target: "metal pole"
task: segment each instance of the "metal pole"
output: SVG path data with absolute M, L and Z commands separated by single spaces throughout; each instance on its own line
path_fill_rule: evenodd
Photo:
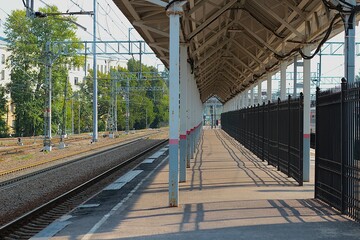
M 293 90 L 293 97 L 296 98 L 297 94 L 297 56 L 294 56 L 294 64 L 293 62 L 294 67 L 294 71 L 293 75 L 294 73 L 293 80 L 294 80 L 293 85 L 294 83 Z
M 71 109 L 72 123 L 71 122 L 72 126 L 72 131 L 71 129 L 72 133 L 73 136 L 74 132 L 74 99 L 72 96 L 71 101 Z
M 44 139 L 44 144 L 43 142 L 44 147 L 43 150 L 46 151 L 50 151 L 52 150 L 51 141 L 51 113 L 52 85 L 52 62 L 50 52 L 50 44 L 48 41 L 46 44 L 46 68 L 45 66 L 46 73 L 46 77 L 47 89 L 48 93 L 46 107 L 44 113 L 45 119 L 45 123 L 44 132 L 45 130 Z
M 130 111 L 129 110 L 129 77 L 127 77 L 126 95 L 125 99 L 126 101 L 126 134 L 130 133 L 129 132 Z
M 280 67 L 280 76 L 281 74 L 280 81 L 280 98 L 282 101 L 286 100 L 286 75 L 287 63 L 286 61 L 282 61 Z
M 178 206 L 179 202 L 179 186 L 178 182 L 179 178 L 179 160 L 178 155 L 179 139 L 179 51 L 180 45 L 179 41 L 180 35 L 180 16 L 183 12 L 182 5 L 185 2 L 174 2 L 167 11 L 170 21 L 170 43 L 169 41 L 170 49 L 170 65 L 169 63 L 170 69 L 169 85 L 170 90 L 169 117 L 169 128 L 170 126 L 169 135 L 169 206 Z
M 94 0 L 93 3 L 94 12 L 93 17 L 93 131 L 92 142 L 97 142 L 98 140 L 98 105 L 98 95 L 97 72 L 97 67 L 96 50 L 96 43 L 97 39 L 96 34 L 96 26 L 97 22 L 96 18 L 97 10 L 97 0 Z
M 271 73 L 268 73 L 267 76 L 267 101 L 271 101 L 272 99 L 272 77 Z
M 182 182 L 186 182 L 186 153 L 187 149 L 186 130 L 186 119 L 187 121 L 186 111 L 187 105 L 186 107 L 187 91 L 186 92 L 187 84 L 187 73 L 188 75 L 187 66 L 187 45 L 183 43 L 180 46 L 180 144 L 179 142 L 180 150 L 180 177 L 179 181 Z
M 347 14 L 344 16 L 345 34 L 345 79 L 346 77 L 348 83 L 351 83 L 355 81 L 355 25 L 356 27 L 355 22 L 356 14 Z M 356 6 L 356 0 L 346 0 L 346 2 L 354 6 Z
M 258 87 L 258 104 L 261 104 L 262 102 L 262 82 L 263 81 L 259 80 Z
M 117 129 L 118 131 L 117 127 L 118 123 L 117 112 L 117 95 L 118 91 L 117 86 L 117 81 L 115 78 L 114 82 L 115 80 L 115 99 L 114 114 L 114 127 L 115 133 L 113 134 L 117 134 Z
M 318 78 L 317 87 L 321 88 L 320 87 L 321 82 L 322 66 L 322 51 L 320 48 L 319 57 L 319 64 L 318 62 L 319 66 L 318 73 L 319 74 Z
M 304 105 L 304 109 L 303 122 L 304 126 L 303 133 L 303 181 L 305 182 L 309 182 L 310 180 L 310 84 L 311 72 L 310 74 L 311 68 L 311 60 L 308 60 L 304 59 L 303 76 L 303 83 Z M 309 56 L 311 52 L 309 46 L 305 46 L 307 47 L 304 47 L 303 51 L 305 55 Z
M 190 161 L 191 157 L 190 150 L 191 152 L 190 143 L 190 125 L 191 127 L 190 118 L 190 106 L 191 102 L 190 98 L 191 94 L 190 93 L 191 83 L 193 80 L 193 74 L 191 74 L 191 68 L 188 68 L 188 73 L 186 90 L 187 94 L 186 101 L 186 144 L 187 142 L 186 150 L 187 150 L 186 154 L 187 164 L 186 162 L 187 168 L 190 168 Z
M 254 86 L 251 86 L 250 95 L 250 105 L 253 106 L 254 104 Z
M 81 125 L 80 127 L 81 119 L 81 108 L 80 101 L 77 103 L 79 104 L 78 107 L 78 134 L 82 133 L 81 132 Z

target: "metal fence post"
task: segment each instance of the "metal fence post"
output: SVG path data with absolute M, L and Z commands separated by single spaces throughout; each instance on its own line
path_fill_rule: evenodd
M 277 169 L 279 172 L 280 168 L 280 164 L 279 151 L 279 133 L 280 129 L 279 124 L 279 110 L 280 98 L 278 98 L 277 105 L 277 117 L 276 121 L 277 131 Z
M 304 97 L 303 93 L 300 93 L 299 106 L 299 127 L 300 131 L 299 138 L 299 171 L 301 175 L 299 179 L 300 180 L 299 185 L 300 186 L 304 185 L 303 184 L 303 161 L 300 160 L 303 160 L 303 137 L 304 127 L 303 123 L 304 119 L 303 117 L 304 113 Z
M 272 101 L 268 100 L 267 111 L 268 120 L 267 118 L 268 133 L 267 148 L 268 152 L 267 150 L 267 156 L 268 166 L 270 163 L 270 131 L 271 127 L 270 118 L 271 120 L 270 115 L 270 111 L 271 113 L 270 109 L 271 105 L 270 107 L 271 102 Z
M 265 161 L 264 157 L 264 153 L 265 137 L 265 102 L 263 102 L 262 107 L 262 136 L 261 153 L 261 157 L 262 161 Z
M 341 182 L 341 213 L 345 213 L 346 209 L 345 198 L 347 193 L 346 192 L 347 187 L 346 180 L 346 176 L 345 167 L 347 163 L 349 154 L 348 151 L 348 141 L 349 141 L 348 137 L 348 133 L 349 129 L 348 122 L 350 113 L 348 111 L 348 105 L 346 102 L 347 85 L 347 81 L 344 77 L 341 80 L 341 131 Z
M 314 183 L 315 187 L 314 192 L 314 197 L 317 198 L 318 194 L 317 181 L 318 183 L 318 171 L 319 161 L 317 160 L 319 155 L 318 148 L 319 147 L 318 140 L 319 139 L 318 137 L 319 131 L 318 133 L 319 119 L 319 99 L 320 89 L 318 86 L 316 89 L 316 112 L 315 127 L 316 131 L 315 138 L 315 170 Z
M 287 170 L 288 176 L 289 178 L 291 174 L 290 173 L 290 164 L 291 158 L 290 149 L 291 151 L 290 146 L 291 145 L 290 143 L 291 139 L 290 141 L 291 124 L 291 95 L 288 95 L 288 142 L 287 140 L 288 148 L 288 153 Z

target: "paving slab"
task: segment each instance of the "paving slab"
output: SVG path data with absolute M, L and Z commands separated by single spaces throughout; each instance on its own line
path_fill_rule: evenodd
M 300 187 L 295 181 L 260 160 L 250 152 L 219 129 L 204 130 L 195 156 L 191 163 L 191 168 L 187 168 L 187 181 L 180 184 L 180 207 L 168 207 L 168 171 L 167 158 L 151 163 L 158 167 L 154 170 L 142 172 L 126 194 L 109 194 L 113 191 L 106 191 L 108 195 L 92 199 L 88 204 L 99 204 L 99 207 L 88 208 L 71 214 L 71 218 L 65 218 L 66 224 L 59 224 L 64 226 L 52 239 L 183 239 L 293 239 L 360 239 L 360 225 L 314 198 L 314 179 Z M 126 184 L 119 192 L 127 190 Z M 111 203 L 111 207 L 105 207 Z

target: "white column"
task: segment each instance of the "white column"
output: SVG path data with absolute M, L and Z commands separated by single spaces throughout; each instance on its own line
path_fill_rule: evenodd
M 167 14 L 170 20 L 170 43 L 169 41 L 170 50 L 169 54 L 170 56 L 169 67 L 170 65 L 169 82 L 169 144 L 169 206 L 178 206 L 179 202 L 179 182 L 178 184 L 179 176 L 179 159 L 178 155 L 179 141 L 179 54 L 180 42 L 179 44 L 180 36 L 180 16 L 183 12 L 182 6 L 183 2 L 175 2 L 167 9 Z
M 259 80 L 258 85 L 258 99 L 257 97 L 258 101 L 258 105 L 259 103 L 261 106 L 262 102 L 262 80 Z
M 273 74 L 269 73 L 267 75 L 267 101 L 272 100 L 272 75 Z
M 186 129 L 187 113 L 186 115 L 187 108 L 186 104 L 187 94 L 187 81 L 188 73 L 187 69 L 188 65 L 187 60 L 187 45 L 183 43 L 180 46 L 180 144 L 179 142 L 180 150 L 180 177 L 179 182 L 186 182 L 186 152 L 187 148 L 186 137 L 186 133 L 187 127 Z
M 311 61 L 309 60 L 305 60 L 304 58 L 303 77 L 303 87 L 304 101 L 304 105 L 303 126 L 304 126 L 303 133 L 303 181 L 307 183 L 310 179 L 310 82 Z M 304 47 L 303 51 L 305 55 L 309 56 L 311 52 L 309 46 L 305 46 L 307 47 Z
M 254 104 L 254 86 L 251 86 L 251 90 L 249 91 L 251 91 L 250 96 L 250 105 L 253 106 Z
M 190 98 L 191 92 L 190 94 L 191 83 L 193 80 L 193 74 L 191 74 L 191 68 L 187 67 L 188 74 L 186 90 L 187 91 L 186 106 L 186 141 L 187 145 L 186 150 L 186 167 L 189 168 L 190 168 L 190 150 L 191 152 L 190 145 L 190 130 L 191 126 L 190 119 L 190 108 L 191 102 Z
M 287 99 L 286 96 L 286 75 L 287 63 L 286 61 L 282 61 L 280 67 L 280 76 L 281 74 L 280 81 L 280 98 L 282 101 Z
M 345 76 L 348 82 L 351 83 L 355 81 L 355 29 L 356 25 L 355 22 L 356 14 L 351 19 L 349 14 L 344 15 L 345 33 Z M 346 0 L 346 2 L 353 6 L 356 6 L 356 0 Z

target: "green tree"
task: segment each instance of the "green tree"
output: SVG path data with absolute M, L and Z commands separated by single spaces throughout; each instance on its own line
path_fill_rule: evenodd
M 45 61 L 47 54 L 50 54 L 53 61 L 52 68 L 52 86 L 53 102 L 52 113 L 53 131 L 62 124 L 62 111 L 64 99 L 64 91 L 67 79 L 67 65 L 78 65 L 82 62 L 80 57 L 70 57 L 46 51 L 46 43 L 57 41 L 79 41 L 75 33 L 77 26 L 71 22 L 76 18 L 62 16 L 30 19 L 26 17 L 25 11 L 21 10 L 14 10 L 5 22 L 5 33 L 9 43 L 9 49 L 11 53 L 8 64 L 11 66 L 11 81 L 7 88 L 11 95 L 12 100 L 15 105 L 15 134 L 27 136 L 35 134 L 42 134 L 44 125 L 43 116 L 43 110 L 45 106 L 46 92 L 47 86 L 45 80 Z M 45 13 L 60 13 L 55 5 L 38 10 Z M 74 53 L 83 46 L 78 44 L 72 44 L 68 49 L 69 53 Z
M 7 111 L 7 103 L 6 92 L 4 87 L 0 87 L 0 116 L 6 116 L 8 112 Z M 4 137 L 8 136 L 8 130 L 9 132 L 8 126 L 6 120 L 7 119 L 0 118 L 0 137 Z

